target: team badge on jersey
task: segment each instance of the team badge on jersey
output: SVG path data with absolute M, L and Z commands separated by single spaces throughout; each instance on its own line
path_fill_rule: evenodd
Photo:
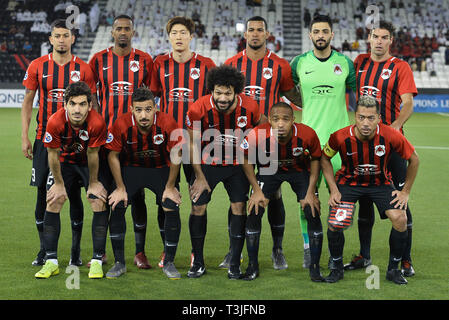
M 70 75 L 70 79 L 74 82 L 77 82 L 81 80 L 80 71 L 71 71 Z
M 106 143 L 111 143 L 112 142 L 114 138 L 112 133 L 109 133 L 107 138 Z
M 139 61 L 136 61 L 134 60 L 130 62 L 130 69 L 132 72 L 136 72 L 139 71 L 140 68 Z
M 384 69 L 383 68 L 382 73 L 381 75 L 382 79 L 386 80 L 389 79 L 392 73 L 392 70 L 388 69 Z
M 158 134 L 154 136 L 153 135 L 153 140 L 154 144 L 159 145 L 162 143 L 163 143 L 164 139 L 163 134 Z
M 24 76 L 24 79 L 22 80 L 27 80 L 28 76 L 28 72 L 26 72 Z
M 247 124 L 247 117 L 245 116 L 241 116 L 237 118 L 237 123 L 238 127 L 242 128 L 246 126 Z
M 81 140 L 86 141 L 89 139 L 89 136 L 87 131 L 85 130 L 80 130 L 79 132 L 79 136 Z
M 191 68 L 190 71 L 190 77 L 194 80 L 198 79 L 200 76 L 200 68 Z
M 334 73 L 337 75 L 341 75 L 342 73 L 343 72 L 340 64 L 335 64 L 334 67 Z
M 379 145 L 375 146 L 375 154 L 379 157 L 383 156 L 385 153 L 385 146 L 383 145 Z
M 185 122 L 186 120 L 186 124 L 189 128 L 191 126 L 191 122 L 189 117 L 186 113 L 186 118 Z
M 272 78 L 273 74 L 272 68 L 267 68 L 269 67 L 263 69 L 263 76 L 266 80 L 267 78 L 267 80 Z
M 296 147 L 292 149 L 292 152 L 293 156 L 300 156 L 303 152 L 303 148 L 301 147 Z
M 249 144 L 246 138 L 244 139 L 243 140 L 240 146 L 242 149 L 247 150 L 249 149 Z
M 45 134 L 44 141 L 45 143 L 49 143 L 51 142 L 53 138 L 52 139 L 51 133 L 50 135 L 47 131 Z

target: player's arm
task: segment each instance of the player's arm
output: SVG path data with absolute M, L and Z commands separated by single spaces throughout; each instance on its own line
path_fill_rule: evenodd
M 409 119 L 413 112 L 413 94 L 411 93 L 405 93 L 401 95 L 401 98 L 403 105 L 401 109 L 400 113 L 398 117 L 391 125 L 394 129 L 399 130 L 400 130 L 408 119 Z
M 258 183 L 257 178 L 254 171 L 254 164 L 249 163 L 247 154 L 244 157 L 244 163 L 242 164 L 242 168 L 252 188 L 252 193 L 248 201 L 248 211 L 250 214 L 254 206 L 255 210 L 255 214 L 257 215 L 259 206 L 266 207 L 269 200 L 265 196 L 263 192 Z
M 323 149 L 323 151 L 320 160 L 321 169 L 326 180 L 328 184 L 330 193 L 329 202 L 329 206 L 337 206 L 341 199 L 341 195 L 338 189 L 333 172 L 333 168 L 332 164 L 330 160 L 337 152 L 331 149 L 327 143 Z
M 392 204 L 395 203 L 395 208 L 402 210 L 404 210 L 407 208 L 407 204 L 413 183 L 414 183 L 417 173 L 419 165 L 419 158 L 415 150 L 411 156 L 408 160 L 408 165 L 406 173 L 406 176 L 403 188 L 401 191 L 397 190 L 393 191 L 392 195 L 396 197 L 391 201 Z
M 301 90 L 297 87 L 299 86 L 294 86 L 293 88 L 288 91 L 284 92 L 281 93 L 281 95 L 285 96 L 288 100 L 294 104 L 299 107 L 302 107 L 302 99 L 300 91 Z
M 87 193 L 88 199 L 92 195 L 104 202 L 108 201 L 107 200 L 107 193 L 102 183 L 98 180 L 99 162 L 99 151 L 100 147 L 88 147 L 87 152 L 87 157 L 89 173 L 89 185 Z
M 308 205 L 310 206 L 313 218 L 315 216 L 315 209 L 319 216 L 320 212 L 320 203 L 318 198 L 315 193 L 320 170 L 320 158 L 312 158 L 310 165 L 310 172 L 309 183 L 307 191 L 305 198 L 301 201 L 301 205 L 303 209 Z
M 96 93 L 92 93 L 92 107 L 95 111 L 100 112 L 99 109 L 98 97 Z
M 28 136 L 30 123 L 32 114 L 33 103 L 36 91 L 34 90 L 26 89 L 24 99 L 22 105 L 21 112 L 22 134 L 21 132 L 22 146 L 22 151 L 25 157 L 32 160 L 33 154 L 32 145 L 30 140 Z
M 199 144 L 201 143 L 199 139 L 199 143 L 195 143 L 194 131 L 191 129 L 187 129 L 190 137 L 190 162 L 194 171 L 195 175 L 195 180 L 193 184 L 189 188 L 190 196 L 194 204 L 198 200 L 202 193 L 206 190 L 211 193 L 211 190 L 201 168 L 201 152 Z
M 49 206 L 51 206 L 56 203 L 57 200 L 61 198 L 64 200 L 67 199 L 67 195 L 62 176 L 60 163 L 59 159 L 60 153 L 59 148 L 53 148 L 47 147 L 48 157 L 48 162 L 50 171 L 53 175 L 54 183 L 51 187 L 47 192 L 47 202 Z
M 115 210 L 116 205 L 120 202 L 123 201 L 126 208 L 128 200 L 125 184 L 124 184 L 121 172 L 121 166 L 120 162 L 119 157 L 120 152 L 115 151 L 111 149 L 108 155 L 108 160 L 109 166 L 117 187 L 108 197 L 109 202 L 108 203 L 112 206 L 112 210 Z

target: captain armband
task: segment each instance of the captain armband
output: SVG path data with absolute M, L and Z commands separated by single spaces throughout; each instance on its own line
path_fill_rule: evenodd
M 329 146 L 329 145 L 327 142 L 326 144 L 323 148 L 323 152 L 327 157 L 331 158 L 338 152 L 334 150 Z

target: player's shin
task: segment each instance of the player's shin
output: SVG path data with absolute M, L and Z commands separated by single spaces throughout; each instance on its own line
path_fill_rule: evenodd
M 164 227 L 165 231 L 165 235 L 164 252 L 165 250 L 164 264 L 167 262 L 173 262 L 175 257 L 178 244 L 181 228 L 181 223 L 179 211 L 179 207 L 174 202 L 169 199 L 166 199 L 163 204 L 166 209 L 165 214 L 165 222 Z
M 204 259 L 203 254 L 204 242 L 206 234 L 207 226 L 207 210 L 204 215 L 195 215 L 191 214 L 189 218 L 189 228 L 193 253 L 195 258 L 194 262 L 199 264 L 204 265 Z
M 282 245 L 284 232 L 285 228 L 285 211 L 284 204 L 281 196 L 279 199 L 270 199 L 268 206 L 268 219 L 271 227 L 271 231 L 273 240 L 273 252 L 277 249 L 282 249 Z
M 239 272 L 240 262 L 240 258 L 244 244 L 245 238 L 245 231 L 246 215 L 239 215 L 231 214 L 230 234 L 231 250 L 230 270 L 235 273 Z
M 60 215 L 58 211 L 58 213 L 46 211 L 44 216 L 43 237 L 44 242 L 44 246 L 46 253 L 45 259 L 48 260 L 57 259 L 57 253 L 58 243 L 60 232 Z
M 131 202 L 131 212 L 134 225 L 135 238 L 135 242 L 136 246 L 135 254 L 145 251 L 145 244 L 147 224 L 147 209 L 145 204 L 144 195 L 144 190 L 141 190 L 134 195 Z
M 321 221 L 320 217 L 317 213 L 313 218 L 312 213 L 310 206 L 306 206 L 304 209 L 304 214 L 307 221 L 307 231 L 308 237 L 310 241 L 310 251 L 311 259 L 310 268 L 314 268 L 319 267 L 319 264 L 322 251 L 323 233 Z
M 125 215 L 126 209 L 122 206 L 117 205 L 116 209 L 111 211 L 111 215 L 109 223 L 110 237 L 112 247 L 115 259 L 115 261 L 120 263 L 125 264 L 124 244 L 126 231 L 126 224 Z
M 259 247 L 261 228 L 261 221 L 264 210 L 264 208 L 259 206 L 258 211 L 258 215 L 255 214 L 255 208 L 253 208 L 251 214 L 247 216 L 246 224 L 245 233 L 249 262 L 252 266 L 258 267 L 258 257 Z
M 372 231 L 375 219 L 374 209 L 373 202 L 368 198 L 362 197 L 359 201 L 360 208 L 359 211 L 358 226 L 360 245 L 360 255 L 366 259 L 370 259 L 370 250 L 372 235 Z
M 403 254 L 407 239 L 407 230 L 401 232 L 392 227 L 389 240 L 390 248 L 390 252 L 388 270 L 397 269 L 400 261 L 402 260 L 402 254 Z
M 165 213 L 163 209 L 162 205 L 158 205 L 158 217 L 157 215 L 159 229 L 162 242 L 163 246 L 165 243 Z
M 344 234 L 342 230 L 334 231 L 328 229 L 327 233 L 329 250 L 333 263 L 333 267 L 334 265 L 335 269 L 343 270 L 343 250 L 345 241 Z
M 108 226 L 109 214 L 109 210 L 105 210 L 103 211 L 96 211 L 93 213 L 92 228 L 93 251 L 93 255 L 92 259 L 95 259 L 101 261 L 103 256 L 105 252 L 107 232 Z

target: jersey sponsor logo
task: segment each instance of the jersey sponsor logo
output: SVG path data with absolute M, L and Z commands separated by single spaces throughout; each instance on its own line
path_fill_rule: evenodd
M 144 151 L 140 151 L 134 152 L 134 155 L 139 158 L 156 158 L 160 156 L 159 152 L 155 150 L 142 150 Z
M 364 86 L 360 88 L 360 95 L 367 95 L 371 96 L 375 98 L 380 102 L 380 91 L 378 88 L 371 86 Z
M 79 132 L 79 136 L 81 140 L 86 141 L 89 139 L 89 136 L 87 131 L 85 130 L 80 130 Z
M 194 80 L 198 79 L 200 76 L 200 68 L 191 68 L 190 71 L 190 77 Z
M 303 152 L 303 148 L 301 147 L 296 147 L 292 149 L 292 152 L 293 156 L 300 156 Z
M 322 96 L 326 95 L 327 98 L 328 96 L 333 94 L 332 89 L 333 91 L 334 87 L 329 85 L 320 85 L 312 88 L 312 93 L 316 95 L 317 96 Z
M 107 138 L 106 143 L 111 143 L 113 141 L 114 137 L 112 133 L 109 133 Z
M 179 87 L 181 88 L 177 88 L 171 89 L 169 94 L 170 96 L 169 101 L 180 102 L 178 101 L 185 102 L 193 102 L 193 98 L 191 98 L 192 90 L 187 88 L 185 88 Z
M 392 70 L 388 69 L 383 69 L 381 75 L 382 79 L 386 80 L 389 79 L 392 73 Z
M 255 100 L 265 100 L 265 89 L 259 86 L 246 86 L 244 89 L 245 94 Z
M 237 119 L 237 126 L 241 128 L 245 127 L 247 124 L 247 117 L 245 116 L 239 116 Z
M 163 143 L 164 142 L 164 138 L 163 134 L 158 134 L 154 136 L 153 135 L 153 140 L 154 144 L 159 145 Z
M 334 73 L 337 75 L 341 75 L 342 73 L 343 72 L 340 64 L 335 64 L 334 67 Z
M 83 152 L 84 148 L 82 144 L 78 142 L 76 142 L 69 146 L 65 146 L 64 148 L 64 152 L 69 153 L 79 153 Z
M 70 79 L 74 82 L 77 82 L 81 80 L 81 78 L 80 71 L 71 71 L 70 75 Z
M 50 102 L 56 102 L 60 103 L 64 102 L 64 95 L 65 89 L 53 89 L 49 91 L 48 92 L 48 96 L 47 101 Z
M 266 67 L 268 68 L 263 68 L 263 73 L 262 73 L 264 78 L 267 79 L 267 80 L 272 78 L 273 74 L 272 68 Z
M 216 136 L 214 141 L 219 144 L 223 145 L 224 146 L 235 146 L 237 142 L 237 137 L 236 137 L 232 135 L 221 134 L 221 135 Z
M 124 81 L 118 81 L 111 84 L 110 85 L 110 91 L 112 91 L 112 95 L 117 96 L 127 95 L 131 95 L 132 93 L 132 85 L 130 82 Z
M 385 155 L 385 145 L 376 145 L 375 148 L 375 154 L 379 157 L 383 157 L 381 156 Z
M 359 165 L 355 168 L 354 173 L 356 175 L 376 175 L 380 173 L 380 170 L 378 170 L 378 166 L 376 165 L 369 164 L 365 164 L 363 165 Z
M 53 139 L 50 133 L 46 132 L 45 134 L 44 141 L 46 143 L 50 143 Z
M 132 72 L 138 72 L 140 69 L 140 65 L 139 61 L 134 60 L 130 62 L 129 67 Z

